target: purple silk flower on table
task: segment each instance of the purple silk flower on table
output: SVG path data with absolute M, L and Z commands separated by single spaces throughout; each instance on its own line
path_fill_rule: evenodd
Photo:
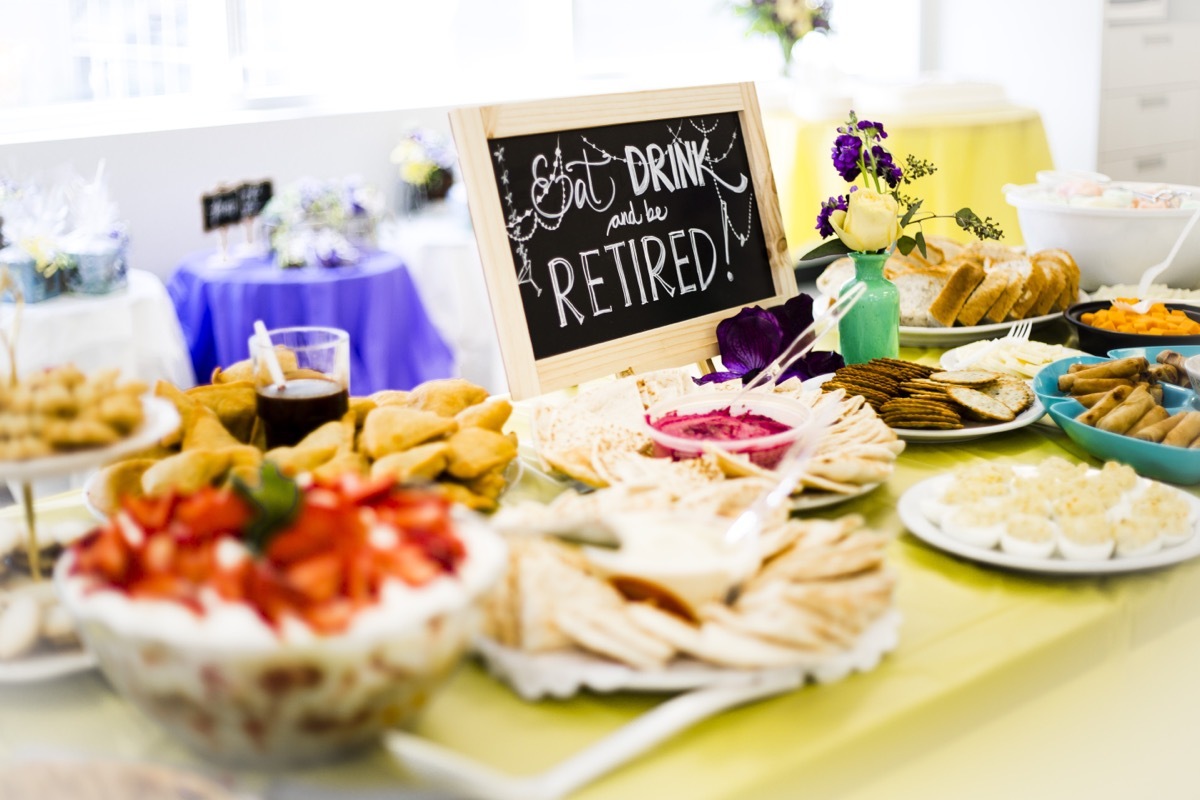
M 813 297 L 800 293 L 780 306 L 766 309 L 756 306 L 745 307 L 734 316 L 718 323 L 716 331 L 724 371 L 715 372 L 693 379 L 699 385 L 741 379 L 744 384 L 750 382 L 786 348 L 813 320 Z M 792 364 L 778 379 L 778 384 L 797 376 L 803 380 L 833 371 L 845 364 L 842 357 L 835 352 L 812 351 Z

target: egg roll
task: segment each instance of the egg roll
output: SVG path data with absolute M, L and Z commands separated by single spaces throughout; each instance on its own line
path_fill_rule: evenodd
M 1143 356 L 1134 356 L 1096 364 L 1075 364 L 1070 366 L 1067 373 L 1059 378 L 1060 390 L 1067 391 L 1076 380 L 1083 379 L 1099 379 L 1132 378 L 1144 371 L 1148 367 L 1148 362 Z
M 1147 390 L 1142 386 L 1138 386 L 1131 392 L 1127 398 L 1099 420 L 1096 425 L 1097 429 L 1119 434 L 1124 434 L 1128 431 L 1152 408 L 1156 406 L 1153 399 Z
M 1118 386 L 1107 393 L 1087 410 L 1078 416 L 1077 420 L 1085 425 L 1094 426 L 1107 414 L 1128 398 L 1132 391 L 1132 387 L 1124 386 Z
M 1128 378 L 1077 378 L 1071 385 L 1070 394 L 1088 394 L 1101 391 L 1108 391 L 1119 386 L 1133 387 L 1135 382 Z
M 1181 413 L 1182 420 L 1167 434 L 1162 443 L 1170 446 L 1187 447 L 1200 435 L 1200 412 L 1196 411 Z
M 1138 439 L 1157 443 L 1161 443 L 1168 434 L 1182 421 L 1184 414 L 1180 413 L 1168 417 L 1159 422 L 1144 428 L 1133 434 L 1133 437 Z
M 1126 433 L 1126 435 L 1133 436 L 1144 429 L 1160 422 L 1168 418 L 1170 414 L 1166 409 L 1159 405 L 1155 405 L 1148 410 Z
M 1080 404 L 1086 408 L 1092 408 L 1097 402 L 1108 394 L 1107 392 L 1097 392 L 1095 393 L 1075 396 L 1075 398 Z
M 1148 368 L 1147 372 L 1151 379 L 1163 383 L 1167 383 L 1177 385 L 1181 385 L 1187 381 L 1186 376 L 1174 366 L 1169 364 L 1155 364 Z

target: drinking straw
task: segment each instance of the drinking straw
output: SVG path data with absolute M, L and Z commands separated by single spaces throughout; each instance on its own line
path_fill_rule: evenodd
M 274 347 L 264 323 L 257 319 L 254 323 L 254 329 L 260 348 L 265 346 L 264 357 L 273 382 L 279 387 L 283 387 L 286 382 L 284 374 L 275 352 Z

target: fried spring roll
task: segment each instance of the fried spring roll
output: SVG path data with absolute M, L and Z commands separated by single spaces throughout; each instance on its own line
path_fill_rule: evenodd
M 1144 386 L 1138 386 L 1129 394 L 1128 398 L 1113 409 L 1097 422 L 1096 427 L 1101 430 L 1119 434 L 1124 434 L 1132 428 L 1148 411 L 1156 406 L 1153 399 Z
M 1163 405 L 1163 387 L 1159 384 L 1153 384 L 1148 386 L 1148 391 L 1158 405 Z
M 1073 382 L 1070 390 L 1072 394 L 1088 394 L 1100 391 L 1108 391 L 1118 386 L 1126 386 L 1132 388 L 1135 382 L 1128 378 L 1078 378 Z
M 1183 419 L 1186 414 L 1180 413 L 1171 416 L 1159 422 L 1144 428 L 1133 435 L 1135 438 L 1146 441 L 1161 443 L 1165 438 Z
M 1125 434 L 1133 437 L 1142 430 L 1166 419 L 1171 415 L 1161 405 L 1155 405 L 1146 412 Z
M 1169 365 L 1173 366 L 1182 374 L 1186 372 L 1185 365 L 1186 358 L 1176 351 L 1170 350 L 1162 350 L 1158 355 L 1156 359 L 1157 363 L 1163 365 Z
M 1156 364 L 1149 366 L 1147 372 L 1152 380 L 1173 384 L 1179 384 L 1180 376 L 1180 371 L 1174 366 L 1170 364 Z
M 1086 408 L 1092 408 L 1097 402 L 1108 394 L 1107 392 L 1097 392 L 1095 393 L 1077 396 L 1075 398 L 1078 402 Z
M 1081 379 L 1095 379 L 1132 378 L 1146 369 L 1149 363 L 1143 356 L 1132 356 L 1097 364 L 1073 365 L 1068 369 L 1068 373 L 1060 378 L 1060 385 L 1065 378 L 1068 387 L 1075 381 Z
M 1200 434 L 1200 412 L 1193 411 L 1181 414 L 1182 419 L 1165 437 L 1162 441 L 1163 444 L 1180 447 L 1188 447 Z
M 1077 420 L 1084 424 L 1094 427 L 1102 418 L 1130 396 L 1133 390 L 1128 386 L 1118 386 L 1105 394 L 1087 410 L 1078 416 Z

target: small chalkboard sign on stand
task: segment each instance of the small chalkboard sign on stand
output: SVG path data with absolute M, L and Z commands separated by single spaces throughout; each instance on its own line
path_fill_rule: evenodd
M 717 355 L 715 324 L 747 304 L 771 305 L 795 294 L 795 287 L 753 83 L 726 85 L 458 109 L 450 115 L 511 394 L 516 400 L 630 369 L 637 371 L 696 362 Z
M 254 222 L 261 213 L 263 209 L 273 196 L 273 183 L 269 180 L 242 183 L 238 188 L 240 216 L 244 226 L 246 245 L 251 246 L 254 241 Z
M 203 230 L 207 233 L 215 230 L 219 232 L 220 246 L 217 258 L 222 263 L 229 261 L 228 242 L 228 227 L 236 224 L 242 220 L 239 191 L 237 187 L 222 186 L 217 187 L 214 191 L 202 195 Z

